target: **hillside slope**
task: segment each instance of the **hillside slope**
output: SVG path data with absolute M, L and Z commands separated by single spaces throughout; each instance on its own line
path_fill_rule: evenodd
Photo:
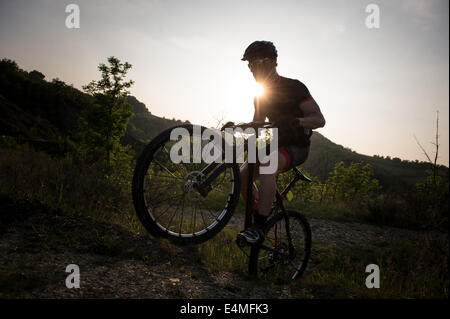
M 78 118 L 83 110 L 92 102 L 92 98 L 88 95 L 57 79 L 47 82 L 43 74 L 37 71 L 25 72 L 14 61 L 3 59 L 0 63 L 0 111 L 2 115 L 0 122 L 0 135 L 11 136 L 32 144 L 39 148 L 42 144 L 42 140 L 56 144 L 64 143 L 66 139 L 74 139 L 76 135 Z M 405 161 L 395 158 L 394 159 L 361 155 L 349 149 L 334 143 L 316 131 L 312 138 L 312 145 L 309 158 L 303 167 L 308 173 L 324 181 L 337 162 L 343 161 L 347 164 L 354 162 L 370 163 L 374 167 L 375 175 L 385 188 L 401 189 L 422 179 L 427 175 L 426 170 L 431 168 L 430 163 Z M 188 121 L 162 118 L 151 113 L 148 107 L 133 96 L 128 96 L 127 101 L 132 107 L 134 115 L 130 120 L 126 134 L 121 142 L 133 145 L 138 154 L 147 142 L 163 130 Z M 448 176 L 449 169 L 441 166 L 441 175 Z
M 396 158 L 385 158 L 378 156 L 369 156 L 360 154 L 345 147 L 334 143 L 318 132 L 314 132 L 312 137 L 310 154 L 307 161 L 301 166 L 312 175 L 318 177 L 322 180 L 326 179 L 330 171 L 332 171 L 335 164 L 342 161 L 347 165 L 353 162 L 369 163 L 373 167 L 374 175 L 380 182 L 384 189 L 391 189 L 400 190 L 413 185 L 418 181 L 426 178 L 428 170 L 432 167 L 430 163 L 415 161 L 407 161 Z M 439 167 L 441 176 L 448 176 L 449 172 L 448 168 L 444 166 Z

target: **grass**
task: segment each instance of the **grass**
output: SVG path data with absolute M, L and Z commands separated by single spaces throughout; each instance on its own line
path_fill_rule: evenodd
M 35 288 L 41 287 L 46 281 L 40 272 L 35 269 L 29 265 L 23 264 L 21 265 L 12 265 L 8 268 L 0 272 L 0 298 L 14 298 L 20 295 L 25 291 L 29 291 Z
M 135 214 L 131 196 L 131 170 L 125 179 L 127 182 L 120 183 L 108 181 L 101 172 L 99 168 L 94 165 L 76 164 L 70 156 L 59 158 L 54 158 L 47 154 L 30 149 L 25 146 L 21 146 L 16 149 L 2 149 L 2 155 L 0 159 L 0 193 L 12 196 L 19 199 L 26 199 L 37 201 L 55 209 L 60 209 L 66 213 L 82 214 L 100 221 L 117 224 L 136 233 L 140 233 L 144 231 Z
M 243 251 L 236 245 L 235 241 L 238 230 L 230 227 L 226 227 L 218 234 L 213 238 L 206 242 L 198 246 L 196 252 L 198 256 L 211 271 L 229 271 L 247 275 L 248 260 Z M 249 250 L 245 252 L 249 254 Z
M 425 236 L 419 237 L 415 240 L 398 240 L 390 242 L 382 242 L 366 245 L 357 245 L 340 248 L 314 242 L 309 266 L 301 279 L 287 285 L 291 292 L 291 298 L 304 298 L 311 294 L 315 298 L 338 299 L 345 298 L 448 298 L 449 284 L 448 264 L 449 250 L 448 235 L 442 235 L 438 238 L 432 239 Z M 226 271 L 238 273 L 246 277 L 247 273 L 248 260 L 234 242 L 236 230 L 226 228 L 214 238 L 198 247 L 197 252 L 198 256 L 211 271 Z M 369 274 L 364 271 L 369 264 L 375 264 L 379 266 L 380 272 L 380 288 L 367 288 L 365 284 L 366 278 Z M 278 285 L 280 289 L 287 286 Z M 271 283 L 277 285 L 276 280 Z
M 341 222 L 364 221 L 365 212 L 363 211 L 356 213 L 344 205 L 340 205 L 339 203 L 332 204 L 322 203 L 324 204 L 316 203 L 304 203 L 298 199 L 291 202 L 285 201 L 284 204 L 287 209 L 291 209 L 296 210 L 300 212 L 308 218 L 326 219 Z
M 448 236 L 444 236 L 438 239 L 431 239 L 422 237 L 415 241 L 407 240 L 400 240 L 367 245 L 358 245 L 339 249 L 327 246 L 313 246 L 312 264 L 310 270 L 306 272 L 302 280 L 301 285 L 311 290 L 320 298 L 440 298 L 448 298 L 449 283 L 448 266 Z M 368 289 L 365 284 L 365 280 L 368 275 L 365 271 L 367 264 L 375 264 L 379 266 L 380 272 L 380 288 Z

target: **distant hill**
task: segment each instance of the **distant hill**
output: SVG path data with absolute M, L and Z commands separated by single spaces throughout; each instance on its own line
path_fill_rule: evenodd
M 35 70 L 28 72 L 23 70 L 12 60 L 2 59 L 0 63 L 0 115 L 0 135 L 11 136 L 35 145 L 45 141 L 49 144 L 56 143 L 67 138 L 75 139 L 78 127 L 77 122 L 82 111 L 93 101 L 91 96 L 57 79 L 46 81 L 45 75 Z M 181 123 L 182 121 L 162 118 L 151 114 L 147 109 L 145 105 L 132 96 L 128 96 L 127 101 L 132 106 L 134 114 L 129 123 L 127 133 L 122 140 L 140 150 L 143 144 L 155 136 L 162 130 Z
M 352 162 L 359 162 L 371 164 L 373 168 L 375 177 L 379 180 L 384 189 L 393 189 L 398 190 L 413 185 L 427 176 L 427 170 L 432 168 L 431 163 L 416 161 L 401 160 L 400 158 L 395 158 L 363 155 L 341 145 L 336 144 L 317 132 L 314 132 L 311 143 L 310 155 L 302 167 L 311 174 L 318 177 L 322 180 L 326 179 L 329 173 L 337 162 L 343 161 L 347 166 Z M 448 178 L 449 172 L 448 167 L 440 166 L 440 174 Z
M 133 145 L 136 150 L 139 151 L 143 148 L 143 143 L 149 142 L 153 138 L 165 129 L 184 123 L 188 123 L 188 121 L 183 121 L 179 120 L 162 118 L 154 115 L 148 110 L 144 103 L 140 102 L 133 96 L 128 96 L 127 101 L 133 108 L 134 116 L 130 119 L 126 135 L 123 139 L 123 142 Z
M 45 75 L 35 70 L 28 72 L 23 70 L 12 60 L 2 59 L 0 63 L 0 125 L 0 135 L 14 137 L 33 144 L 52 143 L 58 145 L 66 139 L 74 139 L 77 128 L 77 120 L 84 108 L 92 102 L 92 97 L 57 79 L 50 81 L 45 81 Z M 398 158 L 387 158 L 362 155 L 340 145 L 334 143 L 316 131 L 312 138 L 312 145 L 310 155 L 303 167 L 310 174 L 324 180 L 337 162 L 342 161 L 348 164 L 352 162 L 360 162 L 369 163 L 373 166 L 376 176 L 384 187 L 398 189 L 411 185 L 426 176 L 426 170 L 432 166 L 428 163 L 416 161 L 404 161 Z M 162 118 L 152 114 L 147 107 L 134 96 L 129 96 L 126 101 L 132 106 L 134 115 L 130 120 L 126 136 L 123 137 L 122 142 L 133 146 L 138 152 L 154 137 L 164 129 L 189 121 Z M 441 166 L 442 174 L 448 175 L 448 168 Z

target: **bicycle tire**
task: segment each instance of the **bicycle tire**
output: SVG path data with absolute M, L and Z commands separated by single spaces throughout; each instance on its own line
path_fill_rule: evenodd
M 223 204 L 222 209 L 213 222 L 206 222 L 201 208 L 199 212 L 203 221 L 203 228 L 186 232 L 182 229 L 184 208 L 185 190 L 181 194 L 183 202 L 180 230 L 170 229 L 171 225 L 164 225 L 157 219 L 155 206 L 152 209 L 152 202 L 146 197 L 146 193 L 151 193 L 151 191 L 145 189 L 145 183 L 148 183 L 148 173 L 151 169 L 155 170 L 152 165 L 157 161 L 160 166 L 159 159 L 155 161 L 155 156 L 159 156 L 159 152 L 170 140 L 170 134 L 173 129 L 178 128 L 184 128 L 188 130 L 190 134 L 193 134 L 193 124 L 184 124 L 172 127 L 162 132 L 148 144 L 139 157 L 134 172 L 132 184 L 132 191 L 133 201 L 136 213 L 141 223 L 150 234 L 156 237 L 166 238 L 177 244 L 199 244 L 213 237 L 222 230 L 232 216 L 239 200 L 240 192 L 240 183 L 239 168 L 236 163 L 229 164 L 227 169 L 230 173 L 230 177 L 231 187 L 226 200 Z M 192 164 L 180 164 L 187 169 L 181 173 L 173 176 L 180 178 L 186 172 L 185 178 L 194 171 L 188 171 L 187 166 Z M 194 212 L 190 212 L 191 216 L 191 225 L 193 222 L 195 228 L 198 217 L 195 216 L 196 212 L 196 206 L 194 206 Z M 177 215 L 178 206 L 168 203 L 168 207 L 176 208 L 174 215 Z M 167 161 L 163 164 L 170 165 L 176 165 Z M 176 198 L 169 195 L 168 201 Z M 201 134 L 207 128 L 201 127 Z M 170 187 L 171 182 L 167 182 L 165 186 Z M 178 186 L 174 183 L 175 193 Z M 209 210 L 210 216 L 213 211 Z M 161 192 L 161 196 L 166 195 Z M 161 202 L 161 197 L 157 199 Z M 221 206 L 220 202 L 217 206 Z
M 296 247 L 294 255 L 289 256 L 286 232 L 285 214 L 279 213 L 275 215 L 267 221 L 264 230 L 266 235 L 263 244 L 252 246 L 249 261 L 249 273 L 253 276 L 276 281 L 278 283 L 285 283 L 300 278 L 306 269 L 309 259 L 311 251 L 311 242 L 312 238 L 310 226 L 307 220 L 303 215 L 296 211 L 290 210 L 286 210 L 289 220 L 289 227 L 293 242 Z M 262 248 L 262 245 L 274 249 L 272 251 Z M 277 239 L 274 234 L 277 234 Z

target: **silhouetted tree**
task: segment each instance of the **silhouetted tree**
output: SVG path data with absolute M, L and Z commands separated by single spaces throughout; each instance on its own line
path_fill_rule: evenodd
M 44 80 L 45 76 L 45 75 L 38 71 L 34 70 L 30 72 L 29 75 L 33 80 Z
M 437 161 L 438 157 L 439 149 L 439 111 L 437 111 L 436 127 L 435 142 L 436 143 L 430 143 L 435 146 L 436 150 L 435 151 L 434 161 L 432 160 L 426 151 L 422 146 L 415 135 L 414 136 L 415 139 L 417 143 L 427 158 L 429 162 L 429 163 L 433 165 L 432 173 L 433 179 L 433 183 L 436 184 L 438 167 Z
M 121 156 L 123 156 L 124 148 L 120 143 L 120 138 L 125 134 L 128 122 L 132 114 L 130 105 L 126 102 L 126 98 L 129 93 L 128 89 L 134 82 L 124 80 L 128 71 L 132 66 L 127 62 L 121 63 L 119 59 L 112 56 L 108 58 L 109 66 L 103 63 L 99 64 L 98 68 L 101 73 L 101 79 L 98 81 L 92 81 L 87 85 L 82 88 L 94 97 L 94 103 L 87 108 L 80 118 L 79 125 L 81 129 L 88 159 L 93 160 L 105 161 L 106 167 L 110 167 L 111 162 Z

